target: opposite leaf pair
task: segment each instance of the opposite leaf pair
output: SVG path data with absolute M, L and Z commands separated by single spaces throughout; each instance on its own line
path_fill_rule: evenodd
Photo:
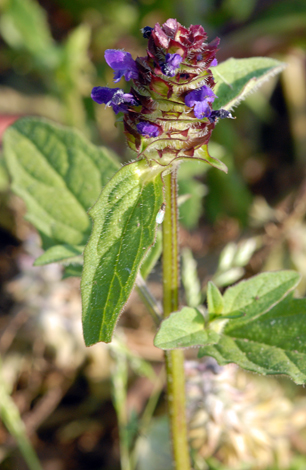
M 287 374 L 298 384 L 304 383 L 306 379 L 306 343 L 304 339 L 306 332 L 306 299 L 294 299 L 291 293 L 300 281 L 300 275 L 293 271 L 281 271 L 261 274 L 227 289 L 223 297 L 215 286 L 211 285 L 208 290 L 208 310 L 209 318 L 207 319 L 195 308 L 184 307 L 180 312 L 174 312 L 168 319 L 164 320 L 155 338 L 155 345 L 163 349 L 194 347 L 200 347 L 199 356 L 212 356 L 221 364 L 235 363 L 245 369 L 262 374 Z

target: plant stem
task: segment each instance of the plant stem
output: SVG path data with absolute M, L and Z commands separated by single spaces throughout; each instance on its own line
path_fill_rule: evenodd
M 179 286 L 180 282 L 179 263 L 178 232 L 177 182 L 177 169 L 164 177 L 165 187 L 165 197 L 166 209 L 165 218 L 163 224 L 163 297 L 164 319 L 179 308 Z M 168 402 L 168 409 L 172 442 L 172 446 L 175 470 L 190 470 L 190 460 L 188 447 L 185 402 L 185 385 L 184 362 L 184 356 L 182 350 L 172 350 L 165 353 L 167 380 Z

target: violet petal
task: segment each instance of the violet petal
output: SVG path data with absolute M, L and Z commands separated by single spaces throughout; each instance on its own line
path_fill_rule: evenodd
M 138 78 L 138 70 L 135 62 L 132 57 L 130 53 L 120 50 L 109 49 L 105 51 L 105 59 L 107 63 L 114 71 L 114 83 L 118 82 L 124 76 L 127 81 Z
M 212 89 L 205 85 L 200 88 L 192 91 L 185 96 L 185 104 L 189 107 L 193 107 L 196 103 L 201 102 L 213 102 L 216 97 L 216 96 L 212 90 Z
M 182 58 L 179 54 L 173 54 L 167 53 L 165 57 L 165 62 L 161 66 L 162 73 L 167 76 L 173 77 L 176 73 L 178 68 L 179 68 L 181 63 L 183 59 Z
M 112 89 L 107 87 L 94 87 L 91 94 L 92 99 L 99 104 L 104 104 L 107 106 L 111 106 L 116 114 L 120 112 L 128 112 L 128 106 L 136 106 L 139 104 L 132 94 L 126 93 L 120 88 L 116 88 Z
M 207 101 L 204 101 L 200 102 L 196 102 L 196 103 L 194 107 L 194 113 L 195 115 L 198 119 L 202 119 L 206 117 L 209 117 L 211 113 L 211 110 L 209 105 Z
M 159 127 L 147 121 L 142 121 L 137 124 L 137 129 L 140 134 L 149 137 L 158 137 L 158 136 L 160 133 Z
M 114 88 L 102 87 L 98 86 L 93 88 L 91 94 L 91 98 L 96 102 L 99 104 L 106 104 L 110 103 L 114 95 L 121 88 Z

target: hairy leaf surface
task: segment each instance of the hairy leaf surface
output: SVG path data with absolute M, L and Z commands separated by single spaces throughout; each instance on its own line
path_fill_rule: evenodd
M 39 230 L 45 243 L 45 247 L 61 244 L 81 245 L 86 243 L 90 233 L 91 225 L 87 212 L 97 199 L 102 188 L 117 170 L 119 166 L 107 149 L 94 146 L 84 139 L 77 131 L 65 128 L 37 118 L 23 118 L 12 125 L 5 133 L 4 144 L 6 163 L 13 181 L 12 188 L 25 202 L 27 207 L 27 219 Z
M 135 282 L 138 270 L 149 249 L 154 244 L 156 228 L 156 216 L 163 201 L 161 172 L 163 167 L 154 168 L 149 166 L 144 159 L 127 165 L 120 169 L 104 188 L 98 200 L 89 213 L 94 222 L 91 236 L 84 253 L 84 266 L 82 278 L 83 322 L 84 339 L 87 345 L 91 345 L 99 341 L 110 342 L 117 319 L 128 299 Z
M 225 328 L 225 333 L 228 333 L 232 329 L 247 323 L 252 319 L 256 319 L 279 302 L 291 291 L 297 286 L 300 280 L 300 274 L 294 271 L 282 271 L 278 272 L 269 272 L 263 273 L 241 282 L 234 286 L 227 289 L 224 295 L 224 307 L 223 314 L 240 311 L 243 315 L 243 317 L 230 321 Z
M 189 347 L 200 346 L 206 344 L 211 344 L 216 343 L 219 339 L 219 335 L 214 331 L 205 329 L 205 320 L 203 316 L 196 308 L 185 307 L 180 311 L 172 313 L 168 318 L 163 321 L 154 341 L 154 345 L 159 348 L 168 350 L 169 349 Z
M 216 84 L 213 92 L 219 97 L 214 101 L 213 108 L 216 109 L 223 108 L 229 110 L 238 105 L 241 101 L 245 99 L 247 95 L 255 91 L 266 81 L 271 77 L 283 70 L 286 64 L 272 58 L 260 57 L 237 59 L 231 58 L 221 63 L 217 66 L 212 68 L 213 73 Z
M 288 295 L 270 309 L 258 317 L 258 315 L 250 316 L 229 321 L 219 342 L 212 346 L 205 346 L 200 349 L 199 356 L 212 356 L 222 365 L 234 362 L 245 369 L 265 375 L 272 374 L 286 374 L 299 384 L 306 382 L 306 299 L 294 299 L 292 295 Z

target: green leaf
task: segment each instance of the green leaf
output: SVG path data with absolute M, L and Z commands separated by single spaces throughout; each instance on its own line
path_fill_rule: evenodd
M 203 316 L 196 308 L 185 307 L 180 311 L 172 313 L 168 318 L 163 321 L 154 341 L 154 345 L 159 348 L 168 350 L 169 349 L 200 346 L 206 344 L 212 344 L 218 342 L 220 336 L 214 331 L 205 329 L 205 320 Z
M 242 282 L 227 290 L 223 298 L 215 285 L 211 282 L 208 287 L 208 305 L 210 313 L 222 313 L 217 320 L 210 322 L 210 329 L 205 329 L 205 319 L 197 309 L 185 307 L 180 311 L 172 314 L 163 322 L 154 342 L 155 346 L 165 349 L 200 346 L 212 344 L 217 343 L 222 331 L 227 335 L 232 328 L 239 327 L 265 313 L 277 303 L 297 285 L 300 279 L 300 275 L 292 270 L 272 273 L 264 273 Z
M 64 273 L 62 279 L 65 279 L 69 277 L 80 277 L 82 276 L 83 264 L 70 264 L 67 266 L 65 266 Z
M 162 231 L 158 230 L 156 234 L 156 238 L 155 242 L 153 246 L 144 260 L 141 266 L 140 273 L 144 280 L 147 278 L 147 277 L 151 272 L 161 255 L 162 251 Z
M 286 374 L 299 384 L 306 382 L 306 299 L 296 299 L 290 294 L 266 311 L 263 304 L 258 310 L 265 311 L 258 315 L 250 315 L 237 319 L 229 320 L 218 343 L 212 346 L 204 346 L 199 352 L 199 357 L 206 356 L 212 356 L 222 365 L 234 362 L 244 369 L 265 375 L 278 374 Z M 243 289 L 240 296 L 244 296 Z M 235 292 L 240 298 L 239 292 Z M 226 294 L 223 299 L 226 301 Z M 278 287 L 278 297 L 280 292 Z M 291 281 L 294 282 L 294 276 Z
M 25 118 L 16 122 L 6 131 L 4 139 L 4 148 L 6 163 L 13 181 L 12 189 L 25 201 L 28 212 L 26 217 L 39 231 L 44 239 L 48 239 L 48 246 L 62 244 L 81 245 L 86 243 L 90 233 L 91 225 L 87 211 L 94 203 L 98 197 L 102 188 L 117 170 L 119 166 L 116 161 L 112 159 L 105 148 L 98 148 L 86 141 L 77 131 L 65 128 L 37 118 Z
M 218 343 L 212 346 L 202 347 L 199 353 L 199 357 L 206 356 L 212 356 L 222 365 L 234 362 L 244 369 L 265 375 L 285 374 L 291 377 L 298 384 L 306 383 L 306 344 L 305 340 L 306 330 L 306 299 L 294 299 L 289 296 L 260 318 L 251 322 L 243 328 L 234 330 L 227 335 L 223 335 Z
M 282 271 L 278 272 L 269 272 L 263 273 L 241 282 L 225 291 L 224 297 L 224 314 L 240 311 L 245 314 L 243 317 L 229 322 L 225 329 L 225 334 L 229 333 L 232 328 L 248 323 L 251 319 L 255 319 L 265 313 L 284 298 L 285 296 L 297 286 L 300 280 L 300 274 L 294 271 Z
M 196 149 L 192 158 L 193 159 L 197 159 L 201 161 L 205 162 L 214 167 L 226 173 L 228 172 L 228 169 L 226 165 L 221 161 L 217 158 L 210 155 L 208 151 L 208 145 L 204 145 L 197 149 Z M 183 160 L 188 161 L 188 158 Z
M 223 313 L 224 305 L 223 297 L 218 288 L 212 281 L 208 282 L 207 293 L 207 298 L 208 310 L 209 314 L 221 314 Z
M 71 261 L 74 257 L 81 257 L 84 250 L 84 246 L 68 245 L 55 245 L 44 252 L 41 256 L 37 258 L 33 264 L 35 266 L 39 266 L 48 264 L 56 262 L 67 262 Z
M 84 254 L 84 267 L 82 279 L 83 321 L 83 330 L 86 345 L 91 345 L 99 341 L 110 342 L 116 322 L 122 310 L 128 299 L 135 282 L 137 273 L 149 249 L 153 245 L 156 234 L 156 216 L 163 201 L 161 174 L 163 167 L 149 167 L 144 159 L 127 165 L 120 169 L 104 188 L 98 200 L 89 213 L 94 222 L 92 233 Z
M 238 59 L 231 58 L 222 63 L 212 69 L 216 85 L 213 92 L 219 97 L 214 101 L 213 108 L 216 109 L 222 108 L 229 110 L 238 105 L 249 94 L 255 91 L 266 81 L 271 77 L 280 72 L 285 68 L 286 64 L 272 58 L 259 57 Z

